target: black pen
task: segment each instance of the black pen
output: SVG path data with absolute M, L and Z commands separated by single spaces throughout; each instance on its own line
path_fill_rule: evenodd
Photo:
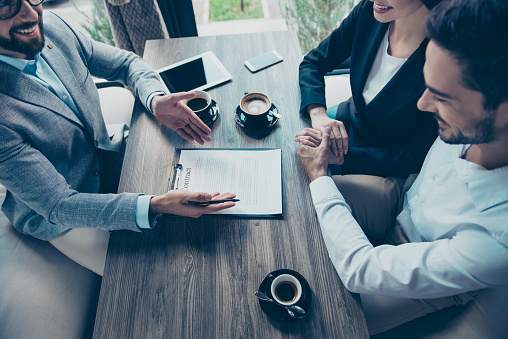
M 227 202 L 238 202 L 241 200 L 234 198 L 230 198 L 226 199 L 220 199 L 204 201 L 187 201 L 188 206 L 189 205 L 200 206 L 206 206 L 212 204 L 217 204 Z

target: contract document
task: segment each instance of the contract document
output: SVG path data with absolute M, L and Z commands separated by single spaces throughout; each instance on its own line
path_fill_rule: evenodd
M 235 207 L 215 213 L 213 214 L 222 214 L 250 216 L 273 216 L 282 214 L 281 149 L 181 149 L 174 184 L 174 189 L 207 192 L 235 193 L 240 200 Z

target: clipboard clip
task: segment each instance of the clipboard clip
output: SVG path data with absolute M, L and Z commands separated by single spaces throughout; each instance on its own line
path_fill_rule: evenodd
M 174 168 L 172 181 L 173 183 L 172 188 L 173 190 L 177 190 L 179 189 L 181 174 L 183 169 L 183 165 L 178 163 L 174 165 Z

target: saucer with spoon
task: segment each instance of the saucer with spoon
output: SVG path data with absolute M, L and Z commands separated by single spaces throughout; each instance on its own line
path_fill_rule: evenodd
M 270 273 L 264 278 L 257 291 L 254 293 L 258 300 L 263 311 L 270 317 L 279 320 L 296 320 L 305 318 L 308 314 L 310 309 L 312 294 L 309 284 L 303 276 L 294 270 L 284 269 L 280 269 Z

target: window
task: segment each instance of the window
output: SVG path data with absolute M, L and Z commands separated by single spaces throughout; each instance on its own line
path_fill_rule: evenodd
M 286 21 L 281 12 L 278 0 L 192 0 L 198 31 L 198 35 L 202 36 L 211 35 L 217 35 L 237 33 L 243 33 L 287 30 Z
M 290 29 L 297 31 L 303 53 L 314 47 L 330 33 L 360 0 L 192 0 L 199 36 L 284 30 Z
M 112 45 L 114 44 L 109 18 L 106 8 L 105 2 L 102 0 L 47 0 L 44 4 L 45 9 L 53 12 L 61 17 L 72 26 L 79 29 L 96 40 Z

